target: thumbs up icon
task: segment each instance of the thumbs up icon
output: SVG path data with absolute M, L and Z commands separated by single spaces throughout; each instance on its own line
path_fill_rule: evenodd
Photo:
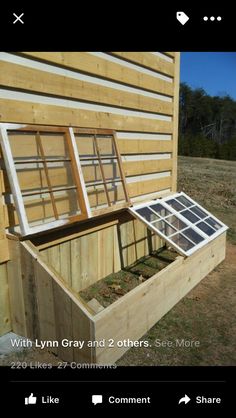
M 37 399 L 33 394 L 32 392 L 29 397 L 25 397 L 25 405 L 32 404 L 36 404 Z

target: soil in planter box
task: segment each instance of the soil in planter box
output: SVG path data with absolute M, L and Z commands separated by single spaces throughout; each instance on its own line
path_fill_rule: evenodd
M 79 292 L 80 296 L 87 302 L 95 299 L 101 306 L 105 308 L 137 286 L 145 281 L 164 268 L 173 261 L 178 255 L 174 250 L 163 248 L 151 253 L 152 254 L 141 258 L 131 265 L 123 269 L 116 273 L 111 274 L 93 284 L 87 288 Z

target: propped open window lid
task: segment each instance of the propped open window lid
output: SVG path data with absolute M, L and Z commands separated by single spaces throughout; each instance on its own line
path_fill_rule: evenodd
M 0 124 L 0 137 L 5 166 L 10 187 L 8 198 L 14 203 L 20 227 L 15 227 L 14 232 L 24 236 L 32 235 L 100 215 L 126 207 L 132 215 L 144 223 L 149 229 L 162 238 L 182 255 L 189 256 L 229 228 L 183 192 L 172 194 L 167 197 L 155 200 L 130 207 L 131 203 L 129 197 L 121 158 L 117 145 L 116 134 L 113 130 L 9 124 Z
M 162 199 L 158 199 L 142 204 L 134 206 L 128 209 L 134 216 L 142 221 L 150 229 L 165 240 L 171 246 L 177 250 L 181 255 L 189 256 L 199 249 L 224 232 L 229 228 L 187 195 L 182 192 L 171 195 Z
M 0 137 L 5 166 L 9 183 L 9 188 L 7 197 L 15 206 L 16 211 L 11 216 L 18 218 L 19 227 L 14 228 L 14 232 L 24 236 L 30 235 L 55 228 L 125 207 L 130 203 L 125 178 L 122 167 L 121 158 L 118 150 L 115 132 L 111 130 L 29 125 L 5 124 L 0 124 Z

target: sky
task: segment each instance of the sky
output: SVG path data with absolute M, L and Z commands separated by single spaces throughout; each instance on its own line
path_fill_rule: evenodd
M 229 95 L 236 100 L 236 52 L 182 52 L 181 57 L 180 76 L 181 82 L 185 82 L 193 88 L 203 88 L 209 95 L 214 96 L 216 95 L 221 96 Z

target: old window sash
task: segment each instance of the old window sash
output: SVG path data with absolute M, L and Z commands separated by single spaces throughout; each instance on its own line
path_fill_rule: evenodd
M 89 182 L 85 181 L 85 185 L 87 190 L 91 188 L 95 190 L 100 186 L 104 187 L 104 194 L 106 201 L 102 208 L 94 209 L 91 208 L 93 215 L 101 215 L 107 212 L 124 208 L 130 206 L 130 200 L 127 187 L 127 184 L 120 155 L 117 144 L 117 140 L 115 131 L 108 129 L 96 129 L 72 128 L 77 139 L 77 145 L 83 140 L 83 135 L 87 135 L 92 141 L 91 145 L 93 149 L 92 155 L 80 152 L 80 157 L 82 172 L 83 170 L 83 163 L 87 162 L 91 164 L 96 162 L 101 174 L 101 179 L 97 180 L 95 179 Z M 109 194 L 109 187 L 113 186 L 115 189 L 117 184 L 120 184 L 121 190 L 123 197 L 122 201 L 116 200 L 112 201 Z M 106 162 L 112 166 L 116 165 L 120 176 L 116 176 L 107 179 L 105 171 Z M 111 140 L 112 155 L 108 152 L 104 154 L 104 152 L 100 150 L 100 141 L 105 139 Z
M 158 199 L 131 207 L 128 209 L 135 217 L 143 222 L 149 229 L 153 231 L 167 242 L 170 246 L 174 248 L 181 254 L 185 256 L 189 256 L 218 236 L 229 228 L 208 211 L 183 192 L 169 195 L 163 199 Z M 202 223 L 206 225 L 205 231 L 208 229 L 210 232 L 204 232 Z
M 83 128 L 61 127 L 8 124 L 2 123 L 0 126 L 0 138 L 5 165 L 15 206 L 19 220 L 20 232 L 23 236 L 32 234 L 52 229 L 73 222 L 82 220 L 114 210 L 120 209 L 122 207 L 126 207 L 130 204 L 125 177 L 120 156 L 117 145 L 115 132 L 112 130 L 90 129 Z M 111 137 L 115 152 L 114 158 L 117 160 L 120 174 L 120 181 L 122 185 L 125 198 L 125 202 L 121 204 L 111 204 L 108 193 L 106 193 L 107 198 L 108 208 L 97 210 L 92 212 L 90 206 L 77 145 L 75 137 L 78 133 L 92 134 L 97 152 L 97 158 L 102 175 L 102 183 L 107 192 L 108 181 L 106 181 L 103 169 L 103 163 L 104 157 L 100 155 L 97 139 L 97 135 L 110 135 Z M 41 163 L 43 167 L 47 184 L 47 189 L 39 190 L 36 192 L 30 192 L 22 193 L 19 182 L 15 165 L 14 157 L 12 152 L 8 135 L 9 131 L 27 133 L 32 132 L 35 138 L 40 154 L 40 160 L 38 157 L 35 163 Z M 30 225 L 27 217 L 24 200 L 24 196 L 32 196 L 38 194 L 48 194 L 50 198 L 51 203 L 55 220 L 35 226 Z M 64 135 L 66 145 L 70 156 L 64 160 L 55 159 L 46 157 L 41 139 L 40 133 L 59 133 Z M 75 190 L 81 213 L 67 217 L 63 219 L 59 219 L 55 198 L 54 196 L 55 192 L 71 190 Z M 56 188 L 52 187 L 48 170 L 48 163 L 59 162 L 65 161 L 70 163 L 74 181 L 72 186 Z M 19 162 L 26 164 L 34 162 L 32 159 L 26 159 Z

